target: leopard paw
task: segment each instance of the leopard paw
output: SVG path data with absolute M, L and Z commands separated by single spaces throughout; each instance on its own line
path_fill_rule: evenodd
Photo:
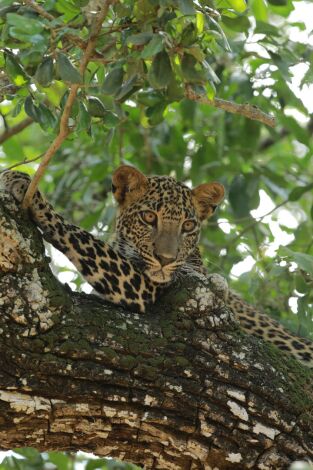
M 228 298 L 229 292 L 228 284 L 225 278 L 220 275 L 216 273 L 214 273 L 209 275 L 208 274 L 208 278 L 211 290 L 214 294 L 225 302 L 226 302 Z
M 7 192 L 13 195 L 14 198 L 20 203 L 23 199 L 25 194 L 31 180 L 31 178 L 27 174 L 17 171 L 4 170 L 0 175 L 0 190 Z

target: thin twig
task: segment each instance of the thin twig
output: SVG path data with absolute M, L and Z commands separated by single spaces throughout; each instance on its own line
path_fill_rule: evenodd
M 45 18 L 51 21 L 52 21 L 56 18 L 55 17 L 44 10 L 44 8 L 43 8 L 33 0 L 25 0 L 25 3 L 32 8 L 40 15 Z
M 17 134 L 33 123 L 33 119 L 29 117 L 27 117 L 22 121 L 14 126 L 7 128 L 0 136 L 0 144 L 1 144 L 11 137 Z
M 24 160 L 10 166 L 0 171 L 1 174 L 3 171 L 10 170 L 19 166 L 33 162 L 38 160 L 43 157 L 44 153 L 43 153 L 38 156 L 31 159 L 24 159 Z
M 270 215 L 289 201 L 289 199 L 286 199 L 280 203 L 268 212 L 264 214 L 256 219 L 250 224 L 243 228 L 235 237 L 231 239 L 227 245 L 227 247 L 228 247 L 234 243 L 239 239 L 240 239 L 242 235 L 248 231 L 253 228 L 259 223 L 266 217 Z
M 250 104 L 239 104 L 221 99 L 218 98 L 210 99 L 205 95 L 197 95 L 190 85 L 187 85 L 185 89 L 185 97 L 193 101 L 198 102 L 202 104 L 206 104 L 223 110 L 232 113 L 242 115 L 250 119 L 259 121 L 271 127 L 276 127 L 276 121 L 275 117 L 265 113 L 255 106 Z
M 22 205 L 23 209 L 29 207 L 39 182 L 45 171 L 51 159 L 58 149 L 59 149 L 63 142 L 72 130 L 69 127 L 69 121 L 70 113 L 78 91 L 81 85 L 79 84 L 72 84 L 70 90 L 60 121 L 60 129 L 58 134 L 46 152 L 26 192 Z M 80 64 L 80 72 L 83 77 L 86 68 L 95 47 L 98 35 L 101 29 L 103 21 L 107 15 L 109 7 L 116 0 L 107 0 L 101 8 L 96 21 Z
M 86 49 L 88 42 L 70 33 L 66 33 L 62 36 L 62 40 L 66 39 L 70 44 L 74 44 L 81 49 L 84 50 Z M 51 21 L 55 20 L 55 17 L 47 12 L 38 4 L 33 0 L 25 0 L 25 3 L 32 8 L 41 16 Z M 105 32 L 102 34 L 108 34 L 112 32 L 118 31 L 122 31 L 128 27 L 135 25 L 132 23 L 128 23 L 119 26 L 119 27 L 114 29 L 111 27 Z M 94 53 L 90 58 L 91 60 L 98 61 L 105 63 L 109 63 L 103 58 L 104 57 L 95 50 Z M 52 31 L 58 31 L 63 28 L 56 28 Z

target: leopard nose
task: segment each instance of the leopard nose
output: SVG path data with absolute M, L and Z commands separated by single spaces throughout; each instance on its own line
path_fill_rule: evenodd
M 154 253 L 155 258 L 159 261 L 162 267 L 167 265 L 173 262 L 176 258 L 172 256 L 168 256 L 160 254 Z

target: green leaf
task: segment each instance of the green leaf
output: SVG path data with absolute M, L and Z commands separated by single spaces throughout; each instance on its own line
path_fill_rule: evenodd
M 237 32 L 247 33 L 249 28 L 250 28 L 250 24 L 249 19 L 245 16 L 239 16 L 235 18 L 231 18 L 223 15 L 222 19 L 223 23 L 230 29 Z
M 223 48 L 228 52 L 231 52 L 231 48 L 228 41 L 226 36 L 222 28 L 218 22 L 212 17 L 210 15 L 206 15 L 207 20 L 212 23 L 217 31 L 221 34 L 223 43 L 222 44 Z
M 311 85 L 313 82 L 313 71 L 312 62 L 310 66 L 304 75 L 301 81 L 300 85 L 301 89 L 304 85 Z
M 62 96 L 60 102 L 60 106 L 62 110 L 63 110 L 67 101 L 69 94 L 69 90 L 67 89 Z
M 204 84 L 208 79 L 208 75 L 205 71 L 200 63 L 191 55 L 185 53 L 182 59 L 181 64 L 181 68 L 184 79 L 188 82 L 193 83 L 197 83 Z
M 302 197 L 302 195 L 309 191 L 311 191 L 313 188 L 313 183 L 311 183 L 305 186 L 299 187 L 294 188 L 289 195 L 289 201 L 296 201 Z
M 309 304 L 309 299 L 308 295 L 304 295 L 303 297 L 298 297 L 297 302 L 298 311 L 297 314 L 301 325 L 305 324 L 306 319 L 307 315 L 307 311 Z M 306 470 L 306 469 L 306 467 L 296 467 L 296 470 Z M 308 470 L 310 470 L 310 468 L 307 469 Z
M 196 42 L 198 35 L 196 27 L 194 23 L 190 23 L 185 26 L 185 27 L 182 32 L 180 44 L 184 47 L 187 47 L 191 45 Z
M 256 22 L 257 24 L 254 33 L 257 34 L 262 34 L 274 36 L 279 36 L 279 32 L 278 28 L 270 24 L 263 21 L 258 21 Z
M 288 1 L 289 0 L 268 0 L 268 4 L 269 3 L 276 6 L 283 6 L 287 5 Z
M 245 175 L 241 174 L 235 176 L 232 181 L 230 186 L 229 193 L 229 201 L 234 212 L 238 217 L 244 217 L 248 216 L 251 210 L 256 208 L 259 204 L 259 177 L 253 174 L 249 174 Z
M 218 84 L 220 83 L 220 79 L 218 77 L 215 72 L 207 61 L 203 60 L 202 63 L 203 67 L 206 69 L 208 76 L 209 79 L 214 83 Z
M 14 452 L 30 460 L 35 459 L 40 455 L 38 451 L 35 449 L 30 447 L 27 447 L 23 448 L 17 448 L 13 449 Z
M 286 128 L 290 130 L 294 137 L 300 142 L 308 146 L 309 147 L 311 142 L 311 138 L 308 134 L 306 129 L 302 127 L 296 119 L 291 116 L 287 116 L 279 113 L 279 120 L 282 125 Z
M 102 88 L 102 91 L 104 94 L 113 95 L 119 90 L 122 84 L 123 80 L 124 72 L 122 67 L 116 67 L 106 75 Z
M 12 80 L 15 85 L 20 86 L 24 85 L 24 84 L 28 83 L 29 79 L 24 69 L 20 63 L 19 63 L 17 58 L 11 53 L 10 52 L 6 52 L 4 53 L 5 61 L 5 67 L 6 71 Z
M 88 105 L 88 111 L 91 116 L 96 117 L 103 117 L 106 115 L 107 111 L 102 102 L 98 97 L 93 96 L 89 96 L 87 99 Z
M 307 282 L 306 281 L 304 277 L 300 271 L 300 273 L 296 275 L 294 279 L 295 285 L 296 290 L 300 293 L 304 294 L 310 292 L 311 288 L 310 284 Z
M 286 61 L 284 57 L 282 57 L 278 54 L 275 53 L 271 51 L 269 51 L 269 53 L 273 61 L 273 62 L 278 68 L 282 75 L 285 80 L 289 80 L 291 76 L 291 73 L 289 69 L 289 61 Z
M 278 250 L 278 254 L 283 257 L 288 257 L 298 265 L 298 267 L 312 276 L 313 276 L 313 256 L 304 253 L 296 252 L 293 251 L 286 247 L 282 247 Z
M 104 458 L 99 458 L 101 459 L 90 459 L 87 464 L 85 468 L 85 470 L 91 470 L 102 469 L 106 469 L 106 465 L 108 461 L 108 460 Z
M 207 96 L 209 99 L 213 99 L 215 97 L 216 93 L 216 89 L 214 85 L 214 83 L 210 82 L 209 81 L 206 85 L 206 92 Z M 202 94 L 200 93 L 199 93 L 197 94 Z
M 22 108 L 24 104 L 24 99 L 19 99 L 15 107 L 12 112 L 12 117 L 14 117 L 18 116 L 21 111 Z
M 61 53 L 59 53 L 57 57 L 57 63 L 56 61 L 57 69 L 58 73 L 62 80 L 66 82 L 75 83 L 82 83 L 82 78 L 80 73 L 73 65 L 69 59 L 65 54 Z
M 192 0 L 177 0 L 178 7 L 181 12 L 185 15 L 193 15 L 195 14 L 195 10 L 194 5 Z
M 31 97 L 32 96 L 28 96 L 25 101 L 24 107 L 25 111 L 34 121 L 39 123 L 41 127 L 45 130 L 55 127 L 57 119 L 56 118 L 45 104 L 41 102 L 37 107 Z
M 196 18 L 196 25 L 198 34 L 202 34 L 204 27 L 204 19 L 205 17 L 203 13 L 198 13 L 197 11 Z
M 11 27 L 9 30 L 10 36 L 14 38 L 24 42 L 28 42 L 37 45 L 44 42 L 44 36 L 40 34 L 29 35 L 21 31 L 14 27 Z
M 36 71 L 35 77 L 37 81 L 40 85 L 44 87 L 48 87 L 51 83 L 53 79 L 53 61 L 51 57 L 46 57 L 38 67 Z
M 15 27 L 15 31 L 19 31 L 24 34 L 32 36 L 38 34 L 43 31 L 44 27 L 44 23 L 42 23 L 39 17 L 35 19 L 28 16 L 27 17 L 14 13 L 7 13 L 7 25 Z
M 164 98 L 161 93 L 152 89 L 148 89 L 143 91 L 142 91 L 137 94 L 137 101 L 141 104 L 145 105 L 146 106 L 153 106 L 158 103 L 162 101 Z
M 55 9 L 60 13 L 64 15 L 64 19 L 66 23 L 72 20 L 80 13 L 80 9 L 78 4 L 76 5 L 72 2 L 68 0 L 57 0 L 55 3 Z
M 38 105 L 37 110 L 38 121 L 41 126 L 44 130 L 47 130 L 54 127 L 56 123 L 56 118 L 45 104 L 41 103 Z
M 166 103 L 162 102 L 163 103 L 159 103 L 154 106 L 147 108 L 146 113 L 148 120 L 150 126 L 154 126 L 158 124 L 163 121 L 164 117 L 164 112 L 166 108 Z
M 247 9 L 247 5 L 245 0 L 228 0 L 229 5 L 230 3 L 231 8 L 233 8 L 236 12 L 241 13 L 242 13 Z
M 153 34 L 148 32 L 143 32 L 141 33 L 135 34 L 128 36 L 127 41 L 127 43 L 130 43 L 136 45 L 141 45 L 145 44 L 149 42 L 153 36 Z
M 267 21 L 268 13 L 268 8 L 265 2 L 265 0 L 251 0 L 251 6 L 254 16 L 257 21 L 261 21 L 265 22 Z
M 149 81 L 153 87 L 157 89 L 164 88 L 169 84 L 173 77 L 173 73 L 169 57 L 166 51 L 162 51 L 157 54 L 154 58 L 148 74 Z
M 84 130 L 88 130 L 90 128 L 91 120 L 91 119 L 86 106 L 82 101 L 79 101 L 79 107 L 77 119 L 77 124 L 76 131 L 79 132 Z
M 203 62 L 205 58 L 205 55 L 201 49 L 198 45 L 195 45 L 191 47 L 187 47 L 189 48 L 184 50 L 186 53 L 191 55 L 199 62 Z
M 175 79 L 171 81 L 167 87 L 166 92 L 166 97 L 169 102 L 178 101 L 182 100 L 184 96 L 184 92 L 182 84 L 177 80 Z
M 105 126 L 109 128 L 114 128 L 119 124 L 119 120 L 118 116 L 114 113 L 108 110 L 107 110 L 105 114 L 102 119 Z
M 70 457 L 65 454 L 61 452 L 48 452 L 49 462 L 53 463 L 57 468 L 59 470 L 66 470 L 71 468 L 72 467 L 72 463 Z
M 154 34 L 152 38 L 148 44 L 146 44 L 146 45 L 141 53 L 141 58 L 146 59 L 147 59 L 153 56 L 162 51 L 164 47 L 163 42 L 163 38 L 162 36 L 158 34 Z
M 31 97 L 32 96 L 27 96 L 26 101 L 25 99 L 24 107 L 26 114 L 32 118 L 35 122 L 39 122 L 39 116 L 38 109 L 35 105 Z
M 136 84 L 138 80 L 138 76 L 139 75 L 135 74 L 129 78 L 122 86 L 115 96 L 115 99 L 119 101 L 121 100 L 123 101 L 127 99 L 131 94 L 135 92 L 138 88 Z

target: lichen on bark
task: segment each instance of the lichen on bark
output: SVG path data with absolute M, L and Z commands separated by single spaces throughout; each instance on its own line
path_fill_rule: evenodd
M 0 193 L 0 330 L 0 445 L 2 449 L 25 446 L 34 446 L 40 449 L 83 450 L 114 456 L 154 469 L 284 469 L 295 459 L 313 458 L 313 429 L 312 374 L 295 361 L 257 339 L 243 334 L 220 298 L 211 293 L 209 280 L 192 278 L 183 280 L 171 287 L 146 315 L 129 312 L 105 302 L 95 296 L 72 292 L 55 279 L 49 268 L 40 233 L 9 196 Z

